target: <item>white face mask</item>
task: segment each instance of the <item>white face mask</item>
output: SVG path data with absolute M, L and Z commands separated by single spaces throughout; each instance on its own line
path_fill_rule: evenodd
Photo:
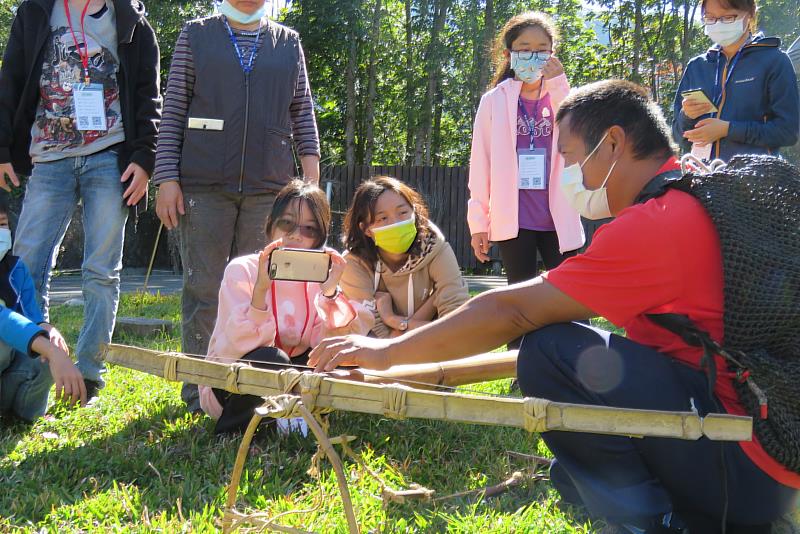
M 608 203 L 606 185 L 617 162 L 613 163 L 606 177 L 600 187 L 594 190 L 587 190 L 583 182 L 582 168 L 598 149 L 609 133 L 607 132 L 581 164 L 576 163 L 565 168 L 562 173 L 560 182 L 568 201 L 575 211 L 585 218 L 592 220 L 607 218 L 612 216 Z
M 7 228 L 0 228 L 0 259 L 1 261 L 12 247 L 11 231 Z
M 720 21 L 713 24 L 704 26 L 704 32 L 712 41 L 722 47 L 730 45 L 739 40 L 745 32 L 744 22 L 744 18 L 740 18 L 729 24 L 725 24 Z
M 226 0 L 222 0 L 224 1 L 216 5 L 217 12 L 221 13 L 229 19 L 241 24 L 252 24 L 262 19 L 266 14 L 266 4 L 262 4 L 254 13 L 248 14 L 241 11 L 236 8 Z

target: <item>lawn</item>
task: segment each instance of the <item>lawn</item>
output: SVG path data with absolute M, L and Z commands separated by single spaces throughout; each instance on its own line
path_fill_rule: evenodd
M 21 425 L 3 429 L 0 447 L 0 531 L 107 532 L 210 532 L 219 530 L 226 489 L 239 440 L 215 437 L 211 419 L 186 413 L 179 398 L 179 384 L 112 365 L 107 376 L 108 386 L 93 406 L 72 411 L 53 405 L 46 417 L 29 428 Z M 354 446 L 372 470 L 378 472 L 394 489 L 405 489 L 412 482 L 435 490 L 437 497 L 503 482 L 513 471 L 526 468 L 525 461 L 509 459 L 506 451 L 550 455 L 538 437 L 518 429 L 457 424 L 423 420 L 398 420 L 336 412 L 330 416 L 330 435 L 351 434 L 359 437 Z M 416 502 L 383 506 L 378 483 L 360 473 L 356 463 L 346 460 L 351 492 L 361 528 L 365 532 L 593 532 L 601 525 L 592 523 L 579 511 L 557 507 L 558 494 L 544 481 L 522 485 L 492 499 L 456 498 L 434 503 Z M 239 493 L 239 509 L 274 514 L 293 509 L 315 509 L 311 514 L 282 516 L 279 523 L 317 532 L 347 532 L 332 467 L 323 461 L 321 483 L 306 473 L 316 442 L 294 435 L 283 438 L 267 431 L 257 436 L 246 465 Z M 122 298 L 119 315 L 158 317 L 179 322 L 179 298 L 128 294 Z M 51 316 L 73 346 L 82 321 L 82 308 L 55 307 Z M 178 333 L 153 339 L 121 337 L 116 342 L 167 350 L 180 349 Z M 509 380 L 469 387 L 492 393 L 509 394 Z

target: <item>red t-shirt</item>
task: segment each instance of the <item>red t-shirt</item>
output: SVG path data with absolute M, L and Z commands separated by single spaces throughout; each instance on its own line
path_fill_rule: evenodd
M 558 267 L 542 276 L 558 289 L 619 327 L 624 328 L 629 339 L 663 353 L 695 369 L 699 369 L 703 350 L 688 345 L 678 336 L 656 325 L 645 314 L 674 313 L 685 315 L 719 342 L 723 335 L 723 274 L 719 238 L 713 223 L 700 203 L 689 194 L 672 189 L 663 196 L 623 209 L 613 221 L 600 227 L 586 252 L 566 260 Z M 800 475 L 788 470 L 767 454 L 753 435 L 753 442 L 739 442 L 745 453 L 754 463 L 778 482 L 794 488 L 800 488 Z M 714 391 L 729 414 L 746 415 L 733 386 L 734 373 L 723 371 L 727 366 L 721 356 L 717 356 L 718 374 Z M 679 168 L 677 161 L 672 157 L 658 172 Z

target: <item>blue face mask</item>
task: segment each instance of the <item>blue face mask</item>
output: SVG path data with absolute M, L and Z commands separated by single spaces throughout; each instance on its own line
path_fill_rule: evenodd
M 261 7 L 252 14 L 245 13 L 237 9 L 226 0 L 216 5 L 217 11 L 229 19 L 240 24 L 251 24 L 257 22 L 266 15 L 266 3 L 262 4 Z
M 511 51 L 511 67 L 514 71 L 516 79 L 526 83 L 533 83 L 541 77 L 541 70 L 550 57 L 551 53 L 545 52 Z

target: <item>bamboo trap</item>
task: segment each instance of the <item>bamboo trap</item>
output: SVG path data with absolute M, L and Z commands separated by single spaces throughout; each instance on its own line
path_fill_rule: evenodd
M 254 368 L 242 363 L 226 364 L 194 358 L 178 353 L 167 353 L 111 343 L 105 350 L 105 361 L 172 380 L 206 385 L 236 393 L 269 397 L 287 394 L 299 396 L 308 410 L 339 410 L 380 415 L 396 418 L 422 418 L 464 423 L 517 427 L 533 432 L 565 431 L 643 437 L 656 437 L 695 440 L 702 436 L 719 441 L 750 441 L 752 433 L 752 418 L 722 414 L 709 414 L 703 417 L 692 411 L 676 412 L 628 409 L 552 402 L 545 399 L 493 397 L 419 390 L 395 384 L 373 384 L 356 382 L 288 368 L 279 371 Z

